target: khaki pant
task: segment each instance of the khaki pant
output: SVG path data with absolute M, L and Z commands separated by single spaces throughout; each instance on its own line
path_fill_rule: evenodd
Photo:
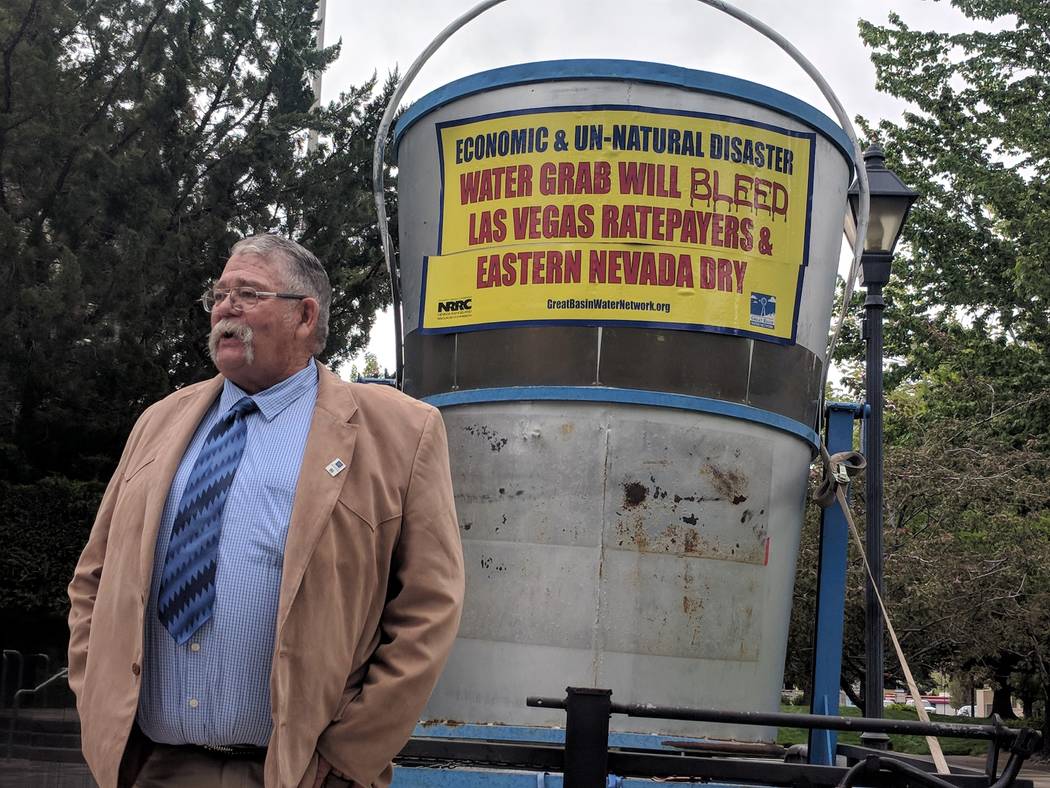
M 264 768 L 262 762 L 244 758 L 227 757 L 194 750 L 190 748 L 157 744 L 145 762 L 135 782 L 135 788 L 262 788 L 264 784 Z

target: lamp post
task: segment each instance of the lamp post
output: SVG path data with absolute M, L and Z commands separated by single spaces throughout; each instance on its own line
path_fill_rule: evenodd
M 863 156 L 869 183 L 870 201 L 868 226 L 861 263 L 862 284 L 866 289 L 864 328 L 866 344 L 865 377 L 865 397 L 868 409 L 863 436 L 867 465 L 865 485 L 866 507 L 866 550 L 873 577 L 880 594 L 882 590 L 883 542 L 883 313 L 884 307 L 883 288 L 889 279 L 894 250 L 911 207 L 918 195 L 904 184 L 896 174 L 886 168 L 884 152 L 879 145 L 871 145 Z M 883 679 L 883 624 L 877 599 L 870 580 L 866 583 L 865 606 L 865 717 L 880 719 L 883 715 L 884 684 Z M 849 190 L 850 214 L 847 218 L 845 232 L 851 243 L 855 240 L 860 187 L 856 183 Z M 860 738 L 870 746 L 884 748 L 889 738 L 884 734 L 865 735 Z

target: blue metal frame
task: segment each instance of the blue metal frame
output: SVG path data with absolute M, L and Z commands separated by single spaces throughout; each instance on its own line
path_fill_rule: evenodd
M 845 516 L 836 504 L 822 512 L 815 624 L 811 714 L 838 715 L 839 700 L 848 542 L 848 526 Z M 844 403 L 828 403 L 827 408 L 826 446 L 830 454 L 853 449 L 853 424 L 863 414 L 860 406 Z M 834 731 L 810 730 L 808 745 L 809 763 L 816 765 L 834 765 L 838 734 Z
M 558 773 L 486 770 L 465 768 L 447 769 L 395 767 L 392 788 L 563 788 L 563 776 Z M 606 788 L 654 788 L 653 780 L 621 777 L 609 775 Z M 675 786 L 702 788 L 742 788 L 735 784 L 702 782 L 674 782 Z
M 452 770 L 423 767 L 395 767 L 391 788 L 490 788 L 562 788 L 563 782 L 560 774 L 554 775 L 540 772 L 487 770 L 466 768 Z
M 420 399 L 439 408 L 467 404 L 528 401 L 581 401 L 603 403 L 617 403 L 669 408 L 707 413 L 747 421 L 788 433 L 807 442 L 815 452 L 819 445 L 817 433 L 807 425 L 780 414 L 745 405 L 697 396 L 642 390 L 595 386 L 584 387 L 570 386 L 523 386 L 517 387 L 474 389 L 431 395 Z
M 561 773 L 552 773 L 473 768 L 464 768 L 455 770 L 421 767 L 395 769 L 392 788 L 520 788 L 562 788 L 563 780 Z M 452 725 L 435 722 L 419 724 L 412 734 L 417 737 L 447 738 L 564 744 L 565 728 L 469 724 Z M 680 749 L 662 746 L 665 740 L 700 742 L 705 740 L 691 737 L 635 733 L 611 732 L 609 736 L 609 747 L 621 747 L 680 754 Z M 609 775 L 607 788 L 651 788 L 653 781 Z M 707 788 L 735 788 L 726 784 L 700 783 L 675 783 L 684 786 L 703 786 Z
M 559 773 L 485 770 L 468 768 L 444 769 L 395 767 L 392 788 L 563 788 L 563 776 Z M 655 782 L 647 779 L 625 778 L 609 774 L 606 788 L 653 788 Z M 674 782 L 675 786 L 702 788 L 742 788 L 737 784 L 701 782 Z

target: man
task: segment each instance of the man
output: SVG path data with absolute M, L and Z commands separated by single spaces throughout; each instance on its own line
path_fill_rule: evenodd
M 436 410 L 386 387 L 344 383 L 312 357 L 325 346 L 331 293 L 327 276 L 315 256 L 294 242 L 265 234 L 237 242 L 221 276 L 201 299 L 211 315 L 210 353 L 220 375 L 174 393 L 146 410 L 132 430 L 69 588 L 70 602 L 69 682 L 78 699 L 84 755 L 100 786 L 386 786 L 391 779 L 391 761 L 409 736 L 455 640 L 463 595 L 463 568 L 443 424 Z

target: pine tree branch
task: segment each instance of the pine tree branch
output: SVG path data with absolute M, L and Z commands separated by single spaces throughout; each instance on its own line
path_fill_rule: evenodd
M 106 95 L 89 120 L 84 123 L 77 134 L 82 137 L 102 118 L 111 105 L 117 90 L 121 85 L 126 75 L 139 59 L 144 51 L 154 28 L 166 11 L 165 3 L 159 2 L 157 12 L 149 21 L 143 31 L 138 47 L 121 69 L 117 75 L 112 81 Z
M 3 84 L 3 104 L 0 114 L 6 115 L 10 114 L 13 100 L 12 86 L 13 82 L 12 71 L 12 59 L 14 51 L 27 32 L 29 25 L 36 12 L 38 0 L 32 0 L 29 8 L 24 16 L 17 32 L 3 48 L 2 52 Z M 6 153 L 7 133 L 13 127 L 2 124 L 0 128 L 0 208 L 8 210 L 6 179 L 4 175 L 4 161 Z
M 4 75 L 4 97 L 2 113 L 6 114 L 10 113 L 12 98 L 12 81 L 11 61 L 14 51 L 25 35 L 38 6 L 38 0 L 32 0 L 29 8 L 23 18 L 18 30 L 9 42 L 3 47 L 2 56 Z
M 68 28 L 56 31 L 55 40 L 59 42 L 65 41 L 65 39 L 72 35 L 75 30 L 80 27 L 94 7 L 98 4 L 99 0 L 90 0 L 85 6 L 82 13 L 76 19 Z
M 128 131 L 114 144 L 107 150 L 108 155 L 112 157 L 123 149 L 143 131 L 143 125 L 136 125 Z
M 264 130 L 259 123 L 266 106 L 266 101 L 270 98 L 273 88 L 273 75 L 271 71 L 264 85 L 265 90 L 250 106 L 232 128 L 239 128 L 250 112 L 255 111 L 255 116 L 247 125 L 254 130 L 241 141 L 242 146 L 255 139 Z M 193 179 L 189 180 L 172 208 L 168 228 L 172 229 L 182 208 L 197 187 L 212 170 L 232 154 L 238 152 L 236 148 L 232 148 L 211 161 Z M 216 135 L 216 139 L 202 155 L 202 158 L 210 154 L 220 143 L 222 138 Z
M 84 138 L 88 132 L 101 118 L 112 102 L 117 89 L 130 69 L 142 55 L 156 25 L 165 12 L 165 3 L 160 0 L 155 14 L 145 27 L 136 51 L 114 79 L 103 101 L 96 110 L 91 119 L 82 125 L 78 133 L 78 140 L 63 163 L 59 175 L 37 214 L 30 235 L 34 238 L 39 237 L 44 224 L 65 184 L 74 163 L 84 146 Z
M 199 138 L 189 146 L 192 150 L 198 143 L 212 116 L 220 104 L 222 97 L 229 86 L 234 70 L 242 55 L 250 37 L 245 37 L 240 39 L 234 52 L 227 62 L 222 79 L 216 88 L 215 95 L 204 115 L 194 131 L 193 136 Z M 252 30 L 257 25 L 262 7 L 261 3 L 256 5 L 255 11 L 252 17 Z

